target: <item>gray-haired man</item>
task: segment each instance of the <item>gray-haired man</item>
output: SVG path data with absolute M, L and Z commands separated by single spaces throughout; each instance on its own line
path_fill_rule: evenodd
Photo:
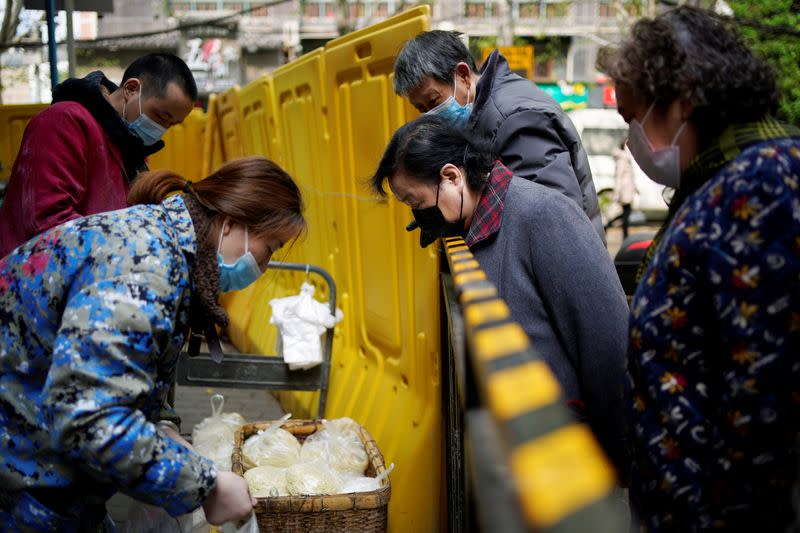
M 493 154 L 517 176 L 531 180 L 559 191 L 571 199 L 586 213 L 604 243 L 605 238 L 596 191 L 592 179 L 587 156 L 576 130 L 557 102 L 530 81 L 510 72 L 506 59 L 496 49 L 490 54 L 480 72 L 476 72 L 474 60 L 456 32 L 438 30 L 421 33 L 405 44 L 394 64 L 394 87 L 397 94 L 404 96 L 422 113 L 437 113 L 491 140 Z

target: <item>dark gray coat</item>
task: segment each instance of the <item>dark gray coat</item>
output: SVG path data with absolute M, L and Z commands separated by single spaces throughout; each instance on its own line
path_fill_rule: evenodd
M 493 155 L 512 171 L 515 176 L 536 182 L 560 192 L 575 202 L 586 214 L 605 244 L 605 235 L 600 215 L 599 206 L 587 156 L 575 127 L 556 101 L 530 81 L 510 72 L 507 60 L 495 49 L 487 59 L 481 71 L 476 90 L 476 100 L 469 119 L 469 126 L 473 132 L 491 139 Z
M 628 333 L 628 306 L 619 280 L 608 253 L 586 218 L 574 204 L 547 187 L 514 177 L 506 193 L 501 225 L 496 235 L 474 245 L 471 250 L 490 280 L 497 286 L 499 296 L 506 301 L 513 317 L 529 336 L 533 348 L 548 364 L 560 382 L 567 402 L 582 402 L 587 421 L 610 457 L 620 466 L 626 464 L 623 440 L 623 382 Z

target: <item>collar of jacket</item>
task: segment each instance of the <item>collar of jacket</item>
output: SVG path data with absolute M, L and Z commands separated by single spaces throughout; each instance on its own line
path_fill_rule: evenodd
M 497 160 L 494 164 L 486 183 L 482 191 L 480 199 L 474 213 L 472 222 L 464 241 L 470 249 L 479 243 L 488 239 L 499 231 L 501 227 L 506 195 L 513 176 L 510 170 Z
M 78 103 L 88 110 L 92 116 L 96 119 L 113 143 L 120 151 L 128 180 L 132 182 L 139 172 L 147 170 L 146 157 L 164 148 L 164 142 L 160 140 L 151 146 L 145 146 L 140 138 L 131 132 L 125 123 L 103 93 L 102 89 L 106 88 L 110 94 L 118 89 L 117 85 L 107 79 L 101 71 L 95 71 L 82 78 L 70 78 L 56 86 L 53 91 L 53 103 L 64 101 L 70 101 Z
M 480 78 L 476 86 L 476 96 L 472 111 L 470 115 L 469 122 L 470 126 L 474 126 L 477 122 L 478 117 L 491 96 L 495 81 L 511 73 L 506 59 L 495 49 L 490 54 L 484 63 L 479 73 Z

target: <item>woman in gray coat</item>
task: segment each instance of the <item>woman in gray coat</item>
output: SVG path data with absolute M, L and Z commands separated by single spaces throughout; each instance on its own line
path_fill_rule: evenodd
M 397 199 L 409 206 L 421 230 L 422 247 L 445 235 L 461 235 L 510 308 L 514 319 L 524 328 L 533 345 L 559 379 L 568 403 L 578 415 L 586 420 L 615 464 L 625 465 L 621 426 L 623 367 L 626 346 L 628 310 L 623 291 L 605 247 L 584 213 L 569 199 L 548 187 L 514 176 L 500 161 L 493 161 L 489 148 L 443 118 L 426 115 L 400 128 L 392 138 L 372 179 L 373 190 L 385 197 L 385 179 Z

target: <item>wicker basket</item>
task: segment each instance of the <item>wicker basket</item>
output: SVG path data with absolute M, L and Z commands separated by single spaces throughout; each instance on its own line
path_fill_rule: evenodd
M 368 492 L 319 496 L 285 496 L 257 498 L 255 512 L 260 531 L 274 533 L 310 533 L 314 532 L 385 533 L 387 526 L 387 509 L 391 491 L 388 477 L 380 489 Z M 232 457 L 232 472 L 243 476 L 242 447 L 245 440 L 259 431 L 270 427 L 270 422 L 244 424 L 236 434 L 236 442 Z M 365 475 L 374 477 L 385 470 L 383 457 L 368 431 L 360 426 L 359 436 L 370 460 Z M 302 443 L 307 437 L 323 427 L 320 420 L 289 420 L 281 427 L 293 435 Z

